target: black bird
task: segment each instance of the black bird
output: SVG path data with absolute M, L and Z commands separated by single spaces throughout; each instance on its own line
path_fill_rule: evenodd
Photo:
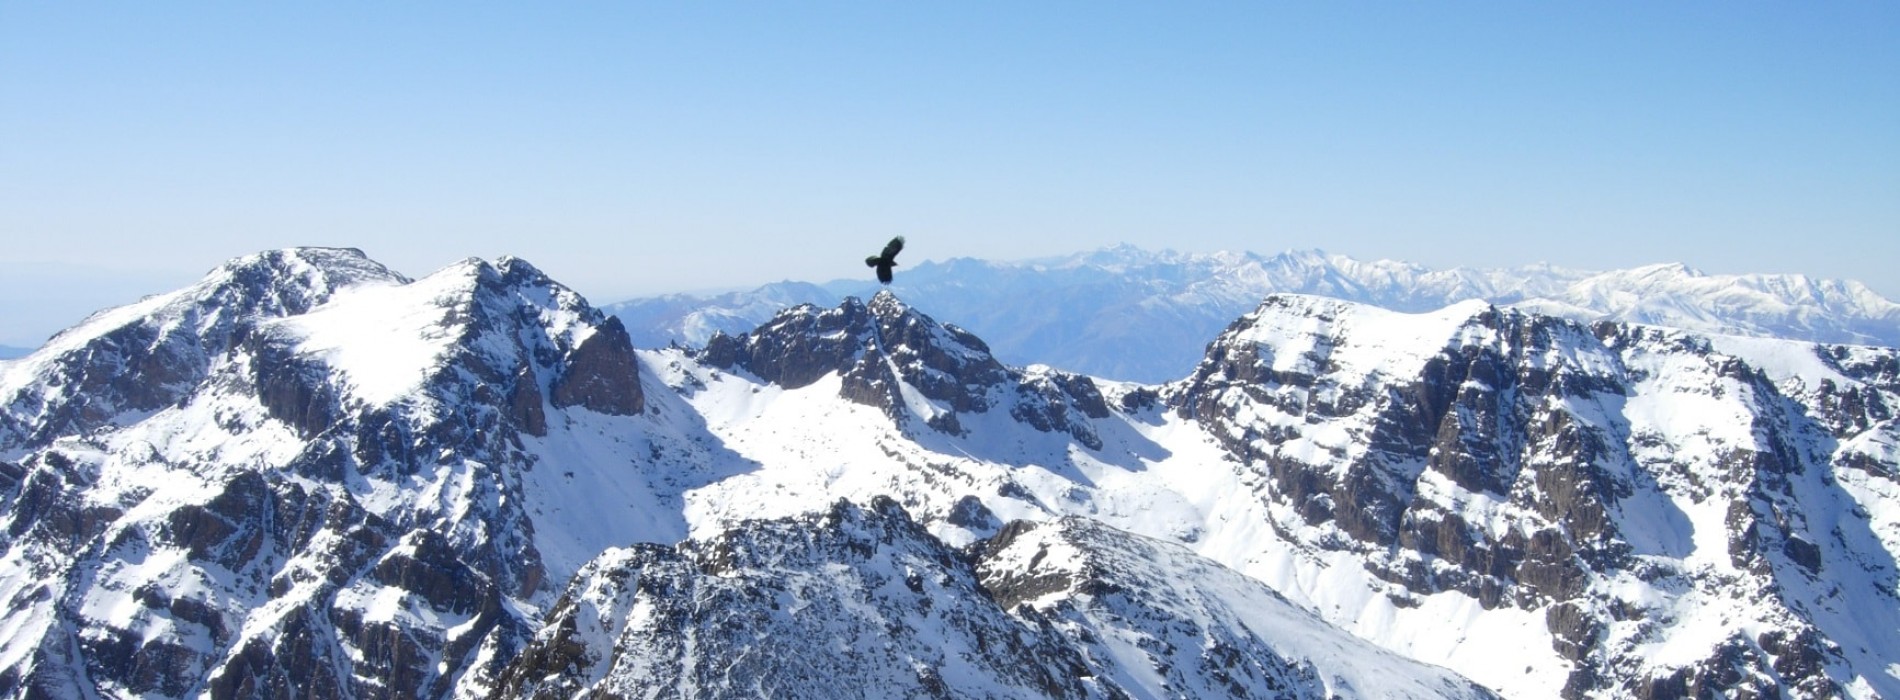
M 887 243 L 879 255 L 868 257 L 865 262 L 867 266 L 876 268 L 876 274 L 879 281 L 884 284 L 890 284 L 893 279 L 893 268 L 898 264 L 895 260 L 896 255 L 903 249 L 905 242 L 904 236 L 897 236 Z

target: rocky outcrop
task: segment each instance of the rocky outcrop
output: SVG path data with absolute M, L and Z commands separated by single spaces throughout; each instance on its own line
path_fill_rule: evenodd
M 803 388 L 830 374 L 840 377 L 840 397 L 882 410 L 902 427 L 916 421 L 943 434 L 966 435 L 965 416 L 1003 409 L 1016 420 L 1043 432 L 1067 433 L 1093 450 L 1103 447 L 1089 420 L 1109 417 L 1108 405 L 1091 378 L 1043 368 L 1030 373 L 1005 366 L 996 359 L 983 341 L 954 325 L 942 324 L 905 304 L 888 291 L 880 293 L 867 305 L 851 297 L 834 309 L 824 310 L 808 305 L 790 309 L 750 333 L 737 336 L 716 334 L 696 357 L 706 365 L 743 372 L 786 389 Z M 906 398 L 907 390 L 922 402 Z
M 888 498 L 861 506 L 843 502 L 809 517 L 755 522 L 674 547 L 647 546 L 608 552 L 582 572 L 556 605 L 544 630 L 503 675 L 490 698 L 640 697 L 682 695 L 733 697 L 761 692 L 776 697 L 1022 697 L 1045 698 L 1208 697 L 1490 697 L 1489 693 L 1448 672 L 1409 662 L 1330 629 L 1265 588 L 1181 549 L 1075 520 L 1040 526 L 1014 523 L 967 555 L 942 545 Z M 1288 647 L 1285 625 L 1324 637 L 1325 646 Z
M 638 364 L 626 331 L 617 318 L 609 317 L 573 350 L 564 369 L 553 385 L 550 399 L 556 408 L 579 406 L 604 414 L 626 416 L 639 414 L 644 410 L 645 401 L 639 378 Z
M 810 518 L 752 523 L 709 539 L 687 541 L 674 548 L 650 546 L 609 552 L 581 573 L 556 605 L 545 629 L 502 676 L 490 698 L 632 697 L 681 695 L 732 697 L 762 693 L 775 697 L 1000 697 L 1083 698 L 1116 696 L 1091 679 L 1085 660 L 1042 628 L 1021 623 L 985 597 L 970 564 L 919 527 L 891 500 L 881 500 L 864 507 L 843 503 Z
M 1847 565 L 1890 583 L 1900 579 L 1866 519 L 1835 520 L 1820 514 L 1864 507 L 1837 482 L 1844 468 L 1881 480 L 1872 490 L 1892 489 L 1888 463 L 1894 434 L 1891 350 L 1753 343 L 1607 323 L 1592 326 L 1473 304 L 1415 317 L 1311 297 L 1275 296 L 1221 334 L 1193 376 L 1161 392 L 1176 414 L 1204 423 L 1259 485 L 1258 499 L 1304 525 L 1279 531 L 1304 547 L 1358 553 L 1371 573 L 1396 586 L 1396 600 L 1454 590 L 1486 606 L 1539 612 L 1558 656 L 1576 662 L 1564 694 L 1580 698 L 1604 692 L 1656 698 L 1728 693 L 1824 697 L 1841 692 L 1842 669 L 1857 663 L 1833 638 L 1862 638 L 1874 625 L 1829 613 L 1816 586 L 1832 567 Z M 1639 645 L 1664 633 L 1668 607 L 1634 592 L 1608 593 L 1609 582 L 1632 580 L 1665 592 L 1682 585 L 1745 610 L 1755 626 L 1805 630 L 1794 645 L 1736 637 L 1698 665 L 1632 673 Z M 1693 554 L 1692 536 L 1725 543 L 1714 575 Z M 1727 342 L 1738 352 L 1774 352 L 1759 366 L 1723 348 Z M 1692 534 L 1710 521 L 1722 527 L 1714 536 Z

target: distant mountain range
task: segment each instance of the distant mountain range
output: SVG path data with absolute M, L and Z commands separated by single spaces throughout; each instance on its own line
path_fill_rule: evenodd
M 1172 382 L 1135 384 L 1000 360 L 984 339 L 891 292 L 785 309 L 745 332 L 713 335 L 699 348 L 636 349 L 625 325 L 521 259 L 467 260 L 413 280 L 348 249 L 289 249 L 233 259 L 193 285 L 91 316 L 29 356 L 0 366 L 0 698 L 274 698 L 867 697 L 981 698 L 1875 698 L 1900 695 L 1900 349 L 1715 335 L 1614 321 L 1587 323 L 1474 300 L 1413 314 L 1307 294 L 1270 294 L 1202 340 L 1201 357 Z
M 986 339 L 1000 358 L 1017 363 L 1039 362 L 1088 375 L 1156 383 L 1183 377 L 1200 356 L 1204 341 L 1273 292 L 1321 295 L 1406 312 L 1424 312 L 1471 299 L 1584 321 L 1609 320 L 1713 333 L 1893 347 L 1900 344 L 1900 307 L 1857 282 L 1814 279 L 1798 275 L 1708 275 L 1676 263 L 1607 272 L 1584 272 L 1541 265 L 1509 269 L 1435 269 L 1387 260 L 1369 262 L 1313 250 L 1267 256 L 1251 253 L 1186 254 L 1121 246 L 1059 258 L 1014 262 L 956 259 L 901 268 L 892 289 L 904 298 Z M 606 305 L 604 310 L 621 318 L 638 346 L 703 345 L 714 333 L 743 333 L 796 303 L 834 305 L 847 296 L 869 297 L 879 286 L 870 278 L 823 283 L 783 282 L 721 295 L 666 295 Z

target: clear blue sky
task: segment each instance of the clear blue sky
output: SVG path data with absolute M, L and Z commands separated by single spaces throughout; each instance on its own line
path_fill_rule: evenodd
M 965 256 L 1015 260 L 1124 243 L 1189 251 L 1314 249 L 1442 266 L 1507 266 L 1541 261 L 1590 270 L 1679 261 L 1713 272 L 1792 272 L 1859 279 L 1900 298 L 1900 5 L 1893 2 L 1155 2 L 93 3 L 0 1 L 0 279 L 0 301 L 17 322 L 0 323 L 0 343 L 26 344 L 83 316 L 23 332 L 22 299 L 170 289 L 232 256 L 287 245 L 352 245 L 413 276 L 467 256 L 520 255 L 601 303 L 640 294 L 865 274 L 860 261 L 893 233 L 910 236 L 909 261 Z

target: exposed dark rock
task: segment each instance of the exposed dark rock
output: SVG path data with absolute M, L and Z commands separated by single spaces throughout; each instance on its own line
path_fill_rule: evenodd
M 263 333 L 251 336 L 246 344 L 250 378 L 256 389 L 256 396 L 272 417 L 294 428 L 304 439 L 312 438 L 330 428 L 339 417 L 337 399 L 331 388 L 328 369 L 296 355 L 289 341 L 273 339 Z
M 863 350 L 863 341 L 872 326 L 869 310 L 856 298 L 848 298 L 838 308 L 824 311 L 805 305 L 788 310 L 754 331 L 741 336 L 714 335 L 698 357 L 707 365 L 728 369 L 742 369 L 763 380 L 790 389 L 807 386 L 828 374 L 847 370 Z
M 589 568 L 568 590 L 543 632 L 501 676 L 490 697 L 649 696 L 693 692 L 720 697 L 765 693 L 774 697 L 968 695 L 972 690 L 948 687 L 949 678 L 922 672 L 944 664 L 914 662 L 951 655 L 990 687 L 1012 688 L 1024 697 L 1088 697 L 1083 660 L 1044 631 L 1021 625 L 981 595 L 969 563 L 923 531 L 892 501 L 881 499 L 863 508 L 846 504 L 807 518 L 754 523 L 707 541 L 689 541 L 676 548 L 640 547 L 623 551 L 608 564 Z M 584 629 L 607 633 L 611 648 L 589 647 Z M 719 663 L 706 663 L 697 655 L 722 649 Z M 903 580 L 888 580 L 886 572 L 914 572 Z M 634 606 L 642 613 L 625 617 Z
M 1653 678 L 1623 689 L 1634 697 L 1650 700 L 1674 700 L 1682 698 L 1725 697 L 1763 700 L 1783 697 L 1776 672 L 1770 665 L 1762 648 L 1738 634 L 1717 647 L 1713 655 L 1702 661 L 1664 676 Z M 1801 693 L 1799 697 L 1830 697 L 1838 694 L 1838 689 L 1830 686 L 1825 694 L 1815 695 Z
M 7 532 L 14 539 L 39 541 L 66 551 L 74 551 L 103 534 L 113 521 L 123 514 L 122 509 L 113 505 L 87 502 L 83 491 L 94 479 L 93 466 L 70 459 L 58 451 L 47 451 L 28 458 L 25 465 L 27 472 L 11 505 L 13 513 Z
M 458 554 L 443 537 L 430 531 L 418 530 L 405 537 L 401 547 L 387 555 L 368 572 L 372 580 L 415 595 L 437 610 L 455 614 L 469 614 L 477 609 L 486 595 L 492 595 L 492 585 L 458 558 Z
M 1819 545 L 1797 536 L 1789 536 L 1784 542 L 1783 551 L 1789 559 L 1809 572 L 1814 575 L 1820 575 L 1823 563 L 1822 554 Z
M 1555 604 L 1546 609 L 1545 618 L 1547 626 L 1553 636 L 1553 644 L 1561 656 L 1572 661 L 1580 661 L 1595 648 L 1603 632 L 1604 624 L 1576 599 Z
M 1194 375 L 1170 392 L 1167 401 L 1181 414 L 1210 423 L 1231 454 L 1270 477 L 1275 498 L 1290 505 L 1309 525 L 1334 527 L 1356 541 L 1375 548 L 1398 546 L 1455 564 L 1452 571 L 1428 575 L 1403 557 L 1372 564 L 1373 573 L 1418 591 L 1461 590 L 1491 605 L 1508 601 L 1526 605 L 1573 598 L 1587 583 L 1588 568 L 1579 556 L 1603 563 L 1623 551 L 1606 508 L 1628 490 L 1600 468 L 1605 461 L 1628 458 L 1564 411 L 1550 408 L 1562 401 L 1625 393 L 1617 378 L 1546 360 L 1555 348 L 1594 347 L 1599 342 L 1590 330 L 1569 322 L 1484 308 L 1464 323 L 1485 334 L 1454 337 L 1412 377 L 1383 377 L 1378 385 L 1335 366 L 1333 358 L 1352 339 L 1342 327 L 1337 303 L 1273 296 L 1209 345 L 1209 354 Z M 1297 428 L 1256 426 L 1240 420 L 1248 404 L 1305 417 L 1308 423 L 1358 416 L 1370 418 L 1371 431 L 1362 438 L 1371 450 L 1343 465 L 1313 464 L 1276 453 L 1275 446 L 1300 436 Z M 1540 528 L 1527 539 L 1492 536 L 1429 502 L 1417 501 L 1417 463 L 1465 491 L 1520 503 L 1561 528 Z M 1277 356 L 1281 349 L 1239 341 L 1256 326 L 1290 316 L 1314 329 L 1292 345 L 1310 348 L 1290 363 Z M 1521 586 L 1527 589 L 1506 597 L 1505 590 Z
M 644 411 L 645 402 L 632 345 L 618 318 L 609 317 L 573 351 L 564 374 L 555 382 L 550 398 L 556 408 L 578 406 L 609 415 L 636 415 Z
M 272 494 L 263 476 L 255 472 L 244 472 L 227 481 L 222 491 L 204 506 L 186 504 L 170 512 L 166 521 L 168 530 L 163 539 L 183 547 L 196 560 L 215 563 L 231 571 L 237 571 L 256 558 L 267 543 L 268 532 L 255 525 L 258 516 L 270 512 Z
M 516 375 L 506 398 L 507 415 L 515 427 L 525 433 L 536 436 L 546 436 L 548 427 L 544 406 L 544 401 L 537 378 L 531 369 L 524 366 Z
M 1006 570 L 991 568 L 981 580 L 982 589 L 1004 609 L 1014 609 L 1022 603 L 1070 588 L 1076 582 L 1065 572 L 1038 569 L 1042 556 L 1031 557 L 1027 570 Z M 1014 543 L 1017 538 L 1037 527 L 1034 522 L 1018 520 L 1006 524 L 994 537 L 978 545 L 977 556 L 979 560 L 989 560 Z
M 1067 433 L 1094 450 L 1103 444 L 1088 420 L 1108 418 L 1111 414 L 1098 386 L 1088 377 L 1055 371 L 1029 375 L 997 362 L 983 341 L 953 325 L 940 323 L 883 291 L 866 304 L 850 297 L 836 308 L 823 310 L 807 304 L 785 311 L 753 331 L 739 336 L 714 335 L 697 357 L 711 367 L 743 371 L 763 381 L 789 389 L 803 388 L 832 373 L 841 377 L 840 397 L 879 409 L 901 426 L 919 417 L 927 428 L 950 435 L 967 436 L 961 415 L 985 413 L 1005 403 L 1012 417 L 1041 431 Z M 945 409 L 926 416 L 912 416 L 900 386 L 909 386 L 920 396 Z
M 1001 524 L 997 517 L 980 499 L 973 495 L 966 495 L 957 501 L 946 517 L 946 523 L 974 531 L 985 532 L 993 530 Z
M 347 697 L 354 695 L 356 690 L 340 669 L 348 667 L 342 651 L 326 631 L 330 628 L 323 611 L 306 607 L 293 610 L 279 622 L 279 633 L 273 641 L 255 637 L 248 640 L 211 674 L 205 686 L 208 697 L 218 700 L 234 700 L 256 698 L 284 698 Z
M 1012 418 L 1044 432 L 1065 431 L 1083 445 L 1097 451 L 1103 447 L 1102 441 L 1086 418 L 1101 419 L 1110 416 L 1105 401 L 1093 381 L 1085 377 L 1056 372 L 1052 372 L 1040 376 L 1022 377 L 1015 388 L 1018 396 L 1011 413 Z

